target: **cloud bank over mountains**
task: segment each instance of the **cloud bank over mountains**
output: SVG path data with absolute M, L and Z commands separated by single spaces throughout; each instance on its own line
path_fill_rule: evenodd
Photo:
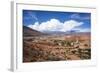
M 84 29 L 79 27 L 81 26 L 85 23 L 84 22 L 80 22 L 75 20 L 66 20 L 65 22 L 61 22 L 60 20 L 53 18 L 45 22 L 41 22 L 40 25 L 38 21 L 33 24 L 29 24 L 28 27 L 29 27 L 36 30 L 43 32 L 45 31 L 48 32 L 49 31 L 50 32 L 55 31 L 64 32 L 73 31 L 84 32 L 88 32 L 91 30 L 87 28 Z

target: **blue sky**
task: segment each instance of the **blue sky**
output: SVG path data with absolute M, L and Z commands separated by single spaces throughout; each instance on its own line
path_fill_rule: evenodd
M 23 25 L 26 26 L 27 26 L 33 29 L 40 31 L 60 31 L 65 32 L 73 30 L 75 31 L 84 32 L 90 32 L 91 26 L 91 15 L 90 13 L 86 13 L 70 12 L 62 12 L 50 11 L 46 11 L 30 10 L 23 10 Z

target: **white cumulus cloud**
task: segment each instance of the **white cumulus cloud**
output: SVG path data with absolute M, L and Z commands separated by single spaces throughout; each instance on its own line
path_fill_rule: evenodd
M 70 21 L 65 21 L 63 25 L 63 28 L 61 30 L 65 32 L 68 31 L 72 30 L 76 27 L 80 26 L 84 23 L 82 22 L 78 22 L 74 20 L 68 20 Z
M 57 19 L 50 19 L 49 21 L 43 22 L 39 24 L 38 22 L 35 22 L 35 24 L 31 24 L 27 26 L 33 29 L 40 31 L 58 31 L 65 32 L 70 31 L 77 27 L 82 25 L 83 23 L 84 22 L 80 22 L 73 20 L 68 20 L 62 23 L 63 22 L 61 22 Z

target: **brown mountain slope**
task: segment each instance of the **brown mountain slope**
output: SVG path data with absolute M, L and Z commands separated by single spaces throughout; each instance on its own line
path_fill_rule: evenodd
M 32 36 L 40 36 L 45 34 L 38 31 L 32 29 L 26 26 L 23 26 L 23 36 L 25 37 L 29 36 L 27 37 Z

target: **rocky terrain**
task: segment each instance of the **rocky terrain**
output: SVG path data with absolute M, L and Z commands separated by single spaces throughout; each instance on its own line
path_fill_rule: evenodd
M 37 62 L 52 61 L 60 61 L 67 60 L 65 61 L 70 60 L 84 60 L 91 59 L 91 43 L 90 39 L 91 41 L 90 37 L 91 39 L 90 33 L 80 33 L 72 34 L 56 35 L 47 35 L 43 33 L 33 30 L 27 27 L 22 28 L 24 29 L 23 32 L 24 32 L 23 35 L 23 62 Z

